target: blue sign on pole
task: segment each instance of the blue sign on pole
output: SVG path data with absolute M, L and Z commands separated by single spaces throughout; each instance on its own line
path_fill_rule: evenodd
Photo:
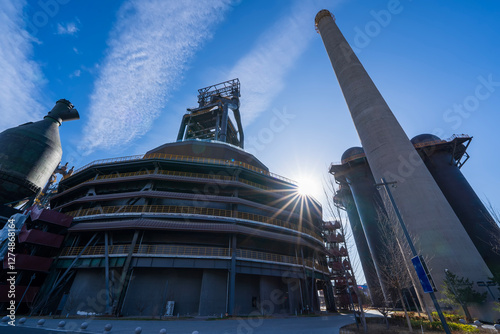
M 411 260 L 415 268 L 418 277 L 422 286 L 424 292 L 426 293 L 430 293 L 435 291 L 434 285 L 432 281 L 432 279 L 426 269 L 425 264 L 421 256 L 416 256 L 411 259 Z

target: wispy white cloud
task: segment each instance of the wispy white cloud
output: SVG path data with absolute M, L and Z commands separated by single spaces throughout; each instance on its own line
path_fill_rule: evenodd
M 109 51 L 103 63 L 90 100 L 88 121 L 84 129 L 84 136 L 80 148 L 87 154 L 98 148 L 107 149 L 125 144 L 147 132 L 153 121 L 157 118 L 169 95 L 180 79 L 187 63 L 206 40 L 211 37 L 211 32 L 215 23 L 222 19 L 225 12 L 230 6 L 230 0 L 199 1 L 195 0 L 175 1 L 164 1 L 158 0 L 136 1 L 129 0 L 119 10 L 117 23 L 113 29 L 109 43 Z
M 58 23 L 57 28 L 57 34 L 60 35 L 75 35 L 79 30 L 75 22 L 70 22 L 66 23 Z
M 69 75 L 70 78 L 76 77 L 80 77 L 81 73 L 81 71 L 82 70 L 78 69 L 76 70 Z
M 238 77 L 242 85 L 242 93 L 241 104 L 245 111 L 242 114 L 243 124 L 248 125 L 262 112 L 269 109 L 273 100 L 284 88 L 286 75 L 300 57 L 316 34 L 314 30 L 314 18 L 318 10 L 322 9 L 320 5 L 321 1 L 312 2 L 296 0 L 291 6 L 290 13 L 278 19 L 258 40 L 255 46 L 247 55 L 240 59 L 230 71 L 226 78 Z M 329 1 L 328 6 L 333 8 L 339 1 Z
M 0 126 L 0 131 L 29 121 L 40 119 L 42 107 L 40 102 L 41 90 L 40 86 L 44 80 L 40 69 L 38 65 L 30 59 L 33 51 L 32 43 L 34 39 L 30 37 L 24 26 L 22 17 L 25 1 L 11 0 L 13 1 L 4 0 L 0 6 L 0 115 L 1 119 Z

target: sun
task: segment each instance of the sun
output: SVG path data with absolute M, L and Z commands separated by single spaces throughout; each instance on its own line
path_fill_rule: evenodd
M 297 181 L 298 184 L 297 191 L 299 195 L 306 196 L 306 195 L 311 196 L 317 195 L 317 184 L 316 180 L 306 176 L 302 176 L 304 177 L 300 177 Z

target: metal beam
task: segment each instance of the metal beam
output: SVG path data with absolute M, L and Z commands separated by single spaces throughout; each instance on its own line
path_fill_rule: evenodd
M 137 240 L 139 231 L 137 229 L 134 233 L 131 243 L 123 269 L 118 283 L 119 285 L 117 290 L 118 302 L 115 308 L 115 304 L 114 306 L 113 312 L 116 313 L 122 308 L 121 306 L 124 301 L 124 295 L 123 291 L 126 291 L 126 284 L 127 286 L 131 279 L 127 280 L 127 276 L 131 276 L 130 275 L 129 269 L 132 258 L 133 253 Z
M 43 305 L 40 309 L 43 309 L 46 305 L 50 297 L 54 291 L 61 282 L 66 276 L 88 247 L 96 237 L 98 233 L 95 233 L 75 258 L 70 265 L 61 276 L 53 285 L 52 287 L 44 298 L 43 303 L 40 304 Z
M 231 264 L 229 282 L 229 307 L 228 311 L 229 315 L 233 315 L 234 310 L 235 306 L 235 289 L 236 267 L 236 236 L 234 233 L 231 238 L 231 251 L 232 255 L 231 260 Z
M 105 279 L 106 299 L 106 304 L 105 313 L 109 315 L 110 307 L 110 299 L 109 278 L 109 258 L 108 245 L 109 247 L 108 240 L 108 233 L 107 231 L 103 234 L 105 234 Z

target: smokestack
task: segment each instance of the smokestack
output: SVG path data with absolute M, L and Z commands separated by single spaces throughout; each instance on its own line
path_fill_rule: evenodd
M 454 212 L 382 96 L 338 28 L 329 10 L 321 10 L 315 18 L 316 27 L 321 36 L 349 109 L 357 131 L 376 182 L 380 182 L 383 177 L 388 182 L 397 182 L 396 187 L 392 190 L 393 196 L 419 252 L 426 258 L 437 288 L 441 287 L 445 274 L 444 270 L 448 269 L 459 276 L 464 276 L 474 281 L 485 280 L 492 275 Z

